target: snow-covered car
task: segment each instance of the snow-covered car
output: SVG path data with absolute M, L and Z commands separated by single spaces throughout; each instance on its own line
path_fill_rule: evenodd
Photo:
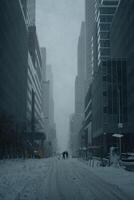
M 134 153 L 129 153 L 125 154 L 122 154 L 122 157 L 120 161 L 120 165 L 122 166 L 127 170 L 129 170 L 134 171 Z

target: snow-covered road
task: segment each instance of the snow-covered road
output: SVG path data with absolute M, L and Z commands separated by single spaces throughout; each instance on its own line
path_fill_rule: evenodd
M 0 200 L 127 200 L 132 199 L 115 185 L 109 183 L 98 176 L 86 165 L 76 160 L 71 159 L 67 160 L 59 160 L 56 158 L 52 159 L 31 160 L 19 162 L 19 161 L 14 162 L 0 163 L 0 170 L 1 168 L 0 175 L 1 179 L 0 180 Z

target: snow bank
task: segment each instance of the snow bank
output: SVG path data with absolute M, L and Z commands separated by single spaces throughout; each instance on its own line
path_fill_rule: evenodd
M 45 160 L 45 162 L 41 160 L 34 160 L 30 159 L 28 160 L 10 160 L 0 161 L 0 200 L 15 200 L 19 199 L 19 193 L 24 189 L 31 184 L 31 187 L 34 187 L 33 184 L 37 178 L 38 177 L 43 175 L 44 171 L 46 171 L 48 167 L 47 162 L 48 164 L 49 160 Z M 31 188 L 31 191 L 35 192 L 35 188 Z
M 127 171 L 120 167 L 100 167 L 97 160 L 93 160 L 95 161 L 91 164 L 89 162 L 85 162 L 84 160 L 84 163 L 88 165 L 89 170 L 91 170 L 94 174 L 98 176 L 107 182 L 117 186 L 118 187 L 122 190 L 132 198 L 134 199 L 134 172 L 131 172 Z

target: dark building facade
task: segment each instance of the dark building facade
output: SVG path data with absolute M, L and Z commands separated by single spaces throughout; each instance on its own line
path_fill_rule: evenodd
M 0 3 L 0 21 L 1 25 L 0 36 L 0 108 L 1 126 L 7 127 L 6 133 L 1 131 L 0 136 L 2 139 L 1 141 L 5 139 L 6 140 L 3 136 L 10 132 L 14 135 L 16 134 L 16 130 L 20 131 L 26 118 L 26 104 L 27 82 L 27 65 L 28 37 L 27 28 L 25 23 L 25 19 L 23 13 L 22 7 L 19 1 L 16 0 L 12 1 L 2 0 Z M 11 135 L 7 135 L 8 139 L 7 146 Z M 12 121 L 12 125 L 6 125 L 10 122 L 8 121 Z M 3 151 L 6 148 L 2 147 Z M 6 129 L 4 127 L 3 131 Z M 3 121 L 4 119 L 5 117 L 5 121 Z
M 114 120 L 110 121 L 111 114 L 105 110 L 107 106 L 109 100 L 113 98 L 110 93 L 114 89 L 108 89 L 108 80 L 104 81 L 106 74 L 108 73 L 107 70 L 112 70 L 108 76 L 112 76 L 113 70 L 117 68 L 112 66 L 115 61 L 116 65 L 122 66 L 122 64 L 117 64 L 118 62 L 111 58 L 110 39 L 110 30 L 111 24 L 119 2 L 118 0 L 111 1 L 107 0 L 103 0 L 101 1 L 97 0 L 90 2 L 86 1 L 86 6 L 92 2 L 92 7 L 94 7 L 92 11 L 86 17 L 86 22 L 87 30 L 91 30 L 86 34 L 88 39 L 90 35 L 90 44 L 88 40 L 87 40 L 89 49 L 86 49 L 89 60 L 90 59 L 91 79 L 92 85 L 90 89 L 90 85 L 87 94 L 85 98 L 85 125 L 89 128 L 91 133 L 87 140 L 89 145 L 103 146 L 102 141 L 103 134 L 106 132 L 111 134 L 115 132 L 113 121 Z M 89 12 L 91 8 L 87 7 L 86 12 Z M 109 131 L 108 129 L 111 125 L 111 129 Z M 112 138 L 110 142 L 112 146 Z M 111 78 L 111 85 L 113 85 Z M 92 23 L 89 23 L 91 20 L 92 19 Z M 107 86 L 107 89 L 103 88 Z M 92 14 L 92 17 L 89 16 Z M 106 95 L 105 97 L 102 95 Z M 104 70 L 105 67 L 105 72 Z M 107 100 L 107 104 L 106 103 Z
M 105 152 L 108 152 L 110 146 L 116 145 L 112 136 L 114 133 L 125 132 L 126 132 L 127 128 L 127 79 L 126 72 L 127 60 L 125 59 L 116 59 L 112 58 L 101 62 L 98 73 L 96 75 L 93 82 L 93 92 L 92 107 L 93 111 L 92 118 L 93 123 L 92 124 L 92 133 L 93 139 L 92 137 L 93 143 L 94 145 L 102 147 L 105 149 Z M 123 124 L 123 128 L 121 131 L 119 128 L 119 124 Z M 126 144 L 124 143 L 123 145 L 123 149 L 126 150 L 127 148 Z
M 118 144 L 114 144 L 114 140 L 112 136 L 115 133 L 119 133 L 119 131 L 126 131 L 127 115 L 127 85 L 126 66 L 127 64 L 126 57 L 121 57 L 123 56 L 117 58 L 111 57 L 111 48 L 110 37 L 111 25 L 119 4 L 119 0 L 112 1 L 106 0 L 101 1 L 96 1 L 95 12 L 95 18 L 94 31 L 92 34 L 92 67 L 93 71 L 92 86 L 92 95 L 91 99 L 92 103 L 92 116 L 91 121 L 92 119 L 91 134 L 92 138 L 91 139 L 92 143 L 91 144 L 95 147 L 99 147 L 102 153 L 109 153 L 109 147 Z M 123 130 L 119 130 L 118 125 L 124 125 Z M 125 145 L 124 143 L 124 148 L 126 148 Z
M 122 151 L 129 151 L 129 145 L 127 145 L 129 139 L 128 135 L 128 124 L 130 127 L 130 117 L 132 126 L 132 115 L 129 114 L 129 108 L 133 113 L 132 109 L 127 106 L 133 101 L 129 95 L 130 92 L 132 96 L 132 80 L 129 76 L 133 77 L 132 65 L 130 67 L 130 60 L 132 64 L 132 57 L 129 59 L 126 53 L 126 48 L 131 49 L 128 54 L 131 52 L 132 56 L 132 50 L 133 39 L 129 44 L 129 48 L 128 47 L 128 42 L 130 34 L 128 31 L 129 28 L 128 27 L 127 21 L 131 21 L 131 25 L 128 25 L 132 27 L 133 16 L 129 9 L 134 5 L 131 0 L 128 2 L 116 0 L 100 0 L 93 1 L 87 0 L 85 1 L 86 9 L 86 63 L 87 83 L 85 99 L 85 114 L 84 123 L 82 128 L 80 132 L 85 134 L 82 141 L 85 141 L 85 147 L 87 147 L 87 150 L 92 149 L 96 150 L 103 155 L 106 155 L 108 153 L 111 146 L 119 146 L 118 142 L 112 135 L 122 133 L 124 137 L 123 136 L 122 143 Z M 122 22 L 122 17 L 123 15 L 124 22 Z M 129 12 L 129 18 L 127 17 Z M 129 19 L 131 14 L 131 20 Z M 123 28 L 125 25 L 125 29 Z
M 22 1 L 15 0 L 11 2 L 7 0 L 2 0 L 0 4 L 0 21 L 1 25 L 0 36 L 0 99 L 0 143 L 1 155 L 6 155 L 11 154 L 11 156 L 24 153 L 27 148 L 30 148 L 29 143 L 34 140 L 34 134 L 31 132 L 36 132 L 43 127 L 42 112 L 42 98 L 41 94 L 42 68 L 42 63 L 40 49 L 38 40 L 37 36 L 36 27 L 34 24 L 34 18 L 33 14 L 36 11 L 31 9 L 35 9 L 35 1 L 29 0 L 31 1 L 20 0 Z M 30 15 L 33 20 L 33 23 L 30 23 Z M 28 8 L 31 4 L 30 12 Z M 45 139 L 45 136 L 41 137 Z
M 110 29 L 112 21 L 113 18 L 117 8 L 119 0 L 110 1 L 108 0 L 104 0 L 99 4 L 98 2 L 97 6 L 98 5 L 96 9 L 96 15 L 97 33 L 97 45 L 98 49 L 97 53 L 98 57 L 98 68 L 101 61 L 110 58 Z
M 24 119 L 25 117 L 26 109 L 25 105 L 26 105 L 26 84 L 27 62 L 27 51 L 28 47 L 27 42 L 28 34 L 27 36 L 27 31 L 19 2 L 17 1 L 10 3 L 6 1 L 2 1 L 1 4 L 0 9 L 1 17 L 0 19 L 2 27 L 0 33 L 0 41 L 1 46 L 0 51 L 0 74 L 1 76 L 0 81 L 1 95 L 0 102 L 1 100 L 0 107 L 1 113 L 4 112 L 8 113 L 8 115 L 12 115 L 17 118 Z M 16 26 L 18 27 L 16 30 Z
M 41 117 L 42 107 L 41 109 L 42 103 L 42 93 L 41 95 L 42 89 L 41 85 L 42 79 L 42 65 L 41 54 L 40 50 L 35 26 L 29 26 L 28 30 L 29 40 L 28 38 L 29 43 L 28 48 L 29 46 L 28 57 L 28 74 L 27 78 L 28 83 L 27 98 L 27 118 L 30 119 L 31 119 L 31 114 L 34 113 L 34 117 L 36 121 L 38 121 L 41 125 Z M 34 112 L 31 107 L 33 99 L 31 94 L 33 90 L 35 97 L 35 103 Z
M 127 59 L 127 81 L 128 79 L 127 88 L 127 93 L 128 99 L 127 103 L 128 117 L 127 129 L 127 133 L 129 136 L 129 144 L 130 150 L 134 150 L 134 27 L 134 14 L 133 10 L 134 6 L 134 1 L 132 0 L 127 1 L 123 0 L 121 0 L 119 5 L 111 27 L 111 37 L 110 35 L 111 41 L 111 53 L 113 57 L 126 57 Z
M 84 125 L 85 139 L 86 137 L 85 142 L 86 142 L 85 144 L 86 148 L 88 145 L 92 145 L 92 84 L 91 84 L 85 97 L 85 106 L 84 115 L 85 113 Z
M 91 47 L 92 43 L 92 37 L 94 29 L 95 19 L 95 0 L 85 0 L 85 18 L 86 34 L 86 69 L 87 75 L 86 80 L 87 78 L 86 88 L 88 91 L 89 86 L 92 81 L 92 74 L 93 70 L 92 65 L 92 45 Z

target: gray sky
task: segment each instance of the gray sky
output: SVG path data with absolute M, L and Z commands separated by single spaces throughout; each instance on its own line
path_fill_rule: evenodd
M 60 149 L 63 150 L 67 148 L 67 144 L 69 132 L 69 116 L 74 110 L 74 84 L 75 78 L 77 71 L 77 46 L 78 38 L 80 31 L 81 22 L 84 18 L 84 0 L 36 0 L 37 5 L 36 20 L 37 27 L 40 46 L 45 46 L 47 49 L 47 63 L 52 65 L 52 69 L 54 77 L 54 91 L 55 113 L 55 120 L 57 128 L 57 132 L 59 143 Z

